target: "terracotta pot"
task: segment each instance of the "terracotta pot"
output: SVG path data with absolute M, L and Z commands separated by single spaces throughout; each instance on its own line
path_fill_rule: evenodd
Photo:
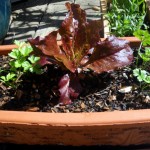
M 145 110 L 120 111 L 106 112 L 82 113 L 57 113 L 35 112 L 11 111 L 6 111 L 0 110 L 0 142 L 6 143 L 27 144 L 51 144 L 80 146 L 83 145 L 122 145 L 120 146 L 129 145 L 133 145 L 150 144 L 150 110 L 149 109 Z M 1 55 L 4 51 L 6 55 L 9 49 L 10 51 L 10 46 L 8 49 L 2 50 L 4 46 L 0 46 Z M 136 39 L 137 40 L 130 43 L 134 45 L 139 43 L 140 41 Z M 15 45 L 12 46 L 15 47 Z
M 140 40 L 138 38 L 134 37 L 121 37 L 118 39 L 123 39 L 128 40 L 131 47 L 138 47 L 140 44 Z M 12 50 L 13 48 L 17 48 L 17 46 L 13 44 L 11 45 L 0 45 L 0 55 L 6 54 Z M 99 39 L 102 41 L 106 39 L 104 38 Z M 58 41 L 58 44 L 61 45 L 61 43 L 62 42 Z

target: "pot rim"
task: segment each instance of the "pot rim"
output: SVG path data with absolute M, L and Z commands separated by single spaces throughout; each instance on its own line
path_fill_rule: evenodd
M 131 47 L 138 47 L 139 46 L 141 42 L 138 38 L 134 37 L 119 37 L 119 39 L 121 39 L 128 40 Z M 12 50 L 13 49 L 18 47 L 14 44 L 10 44 L 8 45 L 0 45 L 0 54 L 4 54 L 2 53 L 6 54 Z M 60 40 L 56 42 L 58 42 L 58 45 L 61 45 L 62 44 Z M 103 41 L 107 38 L 100 38 L 101 41 Z
M 42 125 L 46 125 L 65 126 L 98 126 L 109 125 L 113 125 L 130 124 L 150 123 L 150 109 L 140 109 L 138 110 L 116 111 L 108 112 L 96 112 L 72 113 L 59 113 L 39 112 L 35 112 L 15 111 L 9 111 L 1 110 L 0 113 L 0 122 L 3 123 L 23 124 L 29 124 L 33 125 L 35 124 Z

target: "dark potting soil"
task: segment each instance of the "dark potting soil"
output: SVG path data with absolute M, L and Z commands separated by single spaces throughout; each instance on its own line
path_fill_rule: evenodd
M 77 99 L 73 100 L 70 105 L 63 105 L 59 104 L 58 82 L 62 76 L 61 69 L 56 66 L 47 66 L 44 68 L 45 72 L 41 75 L 29 74 L 23 77 L 22 80 L 23 80 L 17 90 L 8 87 L 1 82 L 0 83 L 0 110 L 9 110 L 41 112 L 53 112 L 51 113 L 62 112 L 66 113 L 73 112 L 98 112 L 119 110 L 120 111 L 128 110 L 145 109 L 150 109 L 150 90 L 141 90 L 140 85 L 136 78 L 133 76 L 133 72 L 134 62 L 130 66 L 108 73 L 104 73 L 97 75 L 93 73 L 83 73 L 84 78 L 81 79 L 81 84 L 83 88 L 82 92 Z M 7 56 L 0 56 L 0 66 L 2 69 L 6 69 L 9 67 L 8 64 L 9 61 Z

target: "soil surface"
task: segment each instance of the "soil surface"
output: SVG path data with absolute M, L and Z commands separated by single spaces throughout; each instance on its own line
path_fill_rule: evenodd
M 1 82 L 0 85 L 0 110 L 17 110 L 30 111 L 37 112 L 35 111 L 46 112 L 53 112 L 51 113 L 62 112 L 66 113 L 73 112 L 94 112 L 111 111 L 120 110 L 118 111 L 141 109 L 150 109 L 150 90 L 141 90 L 140 84 L 137 80 L 133 75 L 134 61 L 130 66 L 123 68 L 113 72 L 96 75 L 92 72 L 87 74 L 87 73 L 83 74 L 84 78 L 81 79 L 81 83 L 83 90 L 79 97 L 73 101 L 70 105 L 63 105 L 59 104 L 58 82 L 62 76 L 61 69 L 56 66 L 49 66 L 44 67 L 45 71 L 43 75 L 28 74 L 22 78 L 23 82 L 22 81 L 17 90 L 7 86 Z M 9 61 L 7 56 L 1 56 L 0 59 L 1 68 L 4 69 L 10 68 L 9 67 L 8 63 Z

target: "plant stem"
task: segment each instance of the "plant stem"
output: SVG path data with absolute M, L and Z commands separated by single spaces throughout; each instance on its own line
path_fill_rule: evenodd
M 20 79 L 23 74 L 23 72 L 19 72 L 18 76 L 15 82 L 16 83 L 18 83 Z

